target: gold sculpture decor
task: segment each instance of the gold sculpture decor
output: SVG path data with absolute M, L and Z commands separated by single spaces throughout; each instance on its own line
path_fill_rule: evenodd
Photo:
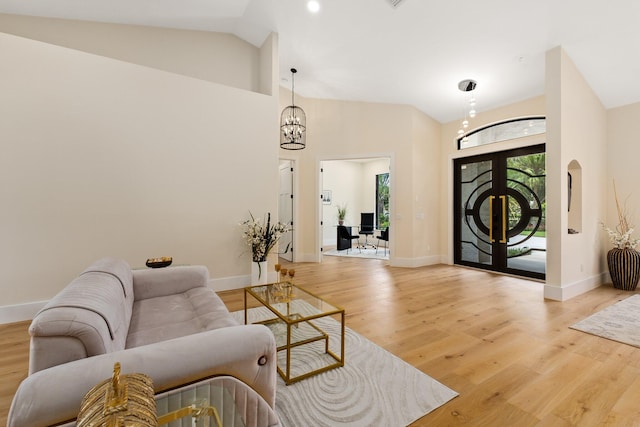
M 77 422 L 77 427 L 154 427 L 158 425 L 152 379 L 146 375 L 139 373 L 120 375 L 120 363 L 116 361 L 112 378 L 103 381 L 92 388 L 83 398 Z
M 158 417 L 156 411 L 156 404 L 152 379 L 146 375 L 137 373 L 121 375 L 121 364 L 116 361 L 112 378 L 103 381 L 92 388 L 83 398 L 76 426 L 81 427 L 156 427 L 187 416 L 197 419 L 204 417 L 211 417 L 218 427 L 222 427 L 222 423 L 216 408 L 204 404 L 200 406 L 194 405 L 188 406 Z

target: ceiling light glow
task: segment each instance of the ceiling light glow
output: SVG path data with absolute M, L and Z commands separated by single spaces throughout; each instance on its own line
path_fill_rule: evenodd
M 320 7 L 320 5 L 318 1 L 312 0 L 307 3 L 307 7 L 309 11 L 313 13 L 317 13 L 319 11 Z

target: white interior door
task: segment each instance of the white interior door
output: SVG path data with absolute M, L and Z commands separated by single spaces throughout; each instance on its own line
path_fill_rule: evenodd
M 280 183 L 279 206 L 279 222 L 287 224 L 291 227 L 293 226 L 293 162 L 289 160 L 281 160 L 279 169 Z M 279 241 L 279 256 L 289 261 L 293 262 L 293 231 L 290 231 L 281 237 Z

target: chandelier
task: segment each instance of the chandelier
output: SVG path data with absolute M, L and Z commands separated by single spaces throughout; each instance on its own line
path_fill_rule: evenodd
M 306 145 L 306 116 L 302 108 L 295 106 L 294 99 L 294 76 L 297 71 L 294 67 L 290 70 L 292 74 L 292 100 L 291 105 L 285 108 L 281 113 L 280 128 L 280 147 L 289 150 L 297 150 L 304 149 Z
M 476 80 L 466 79 L 458 82 L 458 89 L 465 94 L 463 119 L 460 127 L 458 131 L 458 140 L 464 143 L 468 140 L 466 134 L 469 126 L 469 118 L 474 118 L 476 115 L 476 100 L 472 93 L 477 86 Z

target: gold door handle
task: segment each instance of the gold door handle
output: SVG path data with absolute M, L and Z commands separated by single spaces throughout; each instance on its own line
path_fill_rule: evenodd
M 502 238 L 499 243 L 507 243 L 507 226 L 506 205 L 506 195 L 503 195 L 499 196 L 502 201 Z
M 493 202 L 495 198 L 495 196 L 490 196 L 489 199 L 489 235 L 490 243 L 494 243 L 495 239 L 493 237 Z

